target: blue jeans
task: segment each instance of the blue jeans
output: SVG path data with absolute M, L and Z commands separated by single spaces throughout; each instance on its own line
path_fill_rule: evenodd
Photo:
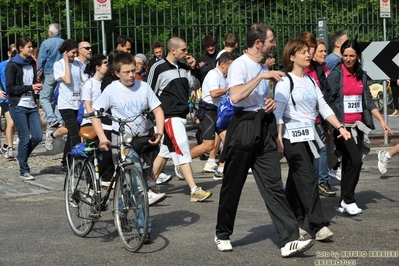
M 320 184 L 328 180 L 329 178 L 329 171 L 327 161 L 326 146 L 322 147 L 319 152 L 320 157 L 316 159 L 314 159 L 314 172 L 316 177 L 318 177 L 318 184 Z M 320 124 L 316 124 L 315 126 L 318 133 L 320 137 L 324 144 L 326 139 L 324 135 L 324 131 Z
M 50 123 L 55 119 L 61 124 L 63 120 L 58 108 L 53 109 L 53 107 L 51 103 L 53 100 L 54 94 L 54 90 L 56 86 L 57 82 L 55 81 L 54 76 L 53 74 L 44 74 L 43 87 L 42 91 L 40 93 L 40 102 L 42 107 L 46 113 L 46 119 L 48 123 Z
M 19 161 L 20 170 L 20 174 L 30 173 L 30 168 L 27 162 L 29 156 L 35 148 L 42 140 L 42 132 L 40 120 L 37 108 L 27 108 L 18 106 L 14 107 L 10 106 L 9 111 L 18 132 L 19 141 L 18 150 L 17 160 Z

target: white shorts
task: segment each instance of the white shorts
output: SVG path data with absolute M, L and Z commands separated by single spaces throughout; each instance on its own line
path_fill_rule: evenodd
M 179 165 L 193 162 L 192 161 L 190 151 L 190 147 L 188 137 L 186 131 L 186 119 L 176 117 L 165 119 L 165 142 L 161 146 L 160 151 L 158 155 L 164 158 L 172 158 L 174 164 Z

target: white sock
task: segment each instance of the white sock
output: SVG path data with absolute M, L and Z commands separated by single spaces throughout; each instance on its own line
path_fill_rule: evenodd
M 207 162 L 212 163 L 216 162 L 215 161 L 215 159 L 208 159 Z
M 386 153 L 384 154 L 387 159 L 391 159 L 392 158 L 389 154 L 388 152 L 384 152 Z
M 191 189 L 191 194 L 194 194 L 197 188 L 197 186 L 195 186 L 195 187 Z
M 217 171 L 220 173 L 222 173 L 224 169 L 223 167 L 218 167 Z

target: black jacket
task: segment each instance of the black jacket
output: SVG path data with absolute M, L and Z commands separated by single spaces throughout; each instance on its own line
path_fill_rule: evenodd
M 19 103 L 21 96 L 25 93 L 31 91 L 33 92 L 32 85 L 24 85 L 23 78 L 23 71 L 22 66 L 10 60 L 7 64 L 6 69 L 6 87 L 8 92 L 9 98 L 9 106 L 16 107 Z M 34 77 L 33 78 L 32 84 L 34 84 L 37 76 L 36 69 L 36 61 L 32 60 L 31 64 L 33 68 Z

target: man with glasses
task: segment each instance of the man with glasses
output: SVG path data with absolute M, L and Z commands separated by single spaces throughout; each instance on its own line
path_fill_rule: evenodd
M 40 94 L 40 102 L 42 107 L 46 113 L 46 119 L 48 124 L 46 128 L 54 127 L 62 124 L 62 119 L 61 115 L 57 109 L 53 110 L 52 101 L 53 101 L 54 91 L 57 83 L 54 78 L 53 67 L 54 63 L 62 58 L 62 56 L 58 50 L 64 40 L 60 36 L 61 27 L 58 23 L 54 23 L 49 25 L 48 34 L 49 38 L 42 42 L 40 46 L 38 57 L 38 73 L 43 73 L 43 76 L 38 78 L 41 78 L 43 84 L 43 88 Z
M 87 64 L 88 64 L 92 54 L 92 48 L 89 42 L 83 41 L 79 43 L 78 48 L 78 56 L 74 58 L 77 62 L 78 61 L 80 66 L 83 72 L 85 69 Z M 86 78 L 90 78 L 89 76 Z M 87 73 L 86 75 L 88 75 Z

